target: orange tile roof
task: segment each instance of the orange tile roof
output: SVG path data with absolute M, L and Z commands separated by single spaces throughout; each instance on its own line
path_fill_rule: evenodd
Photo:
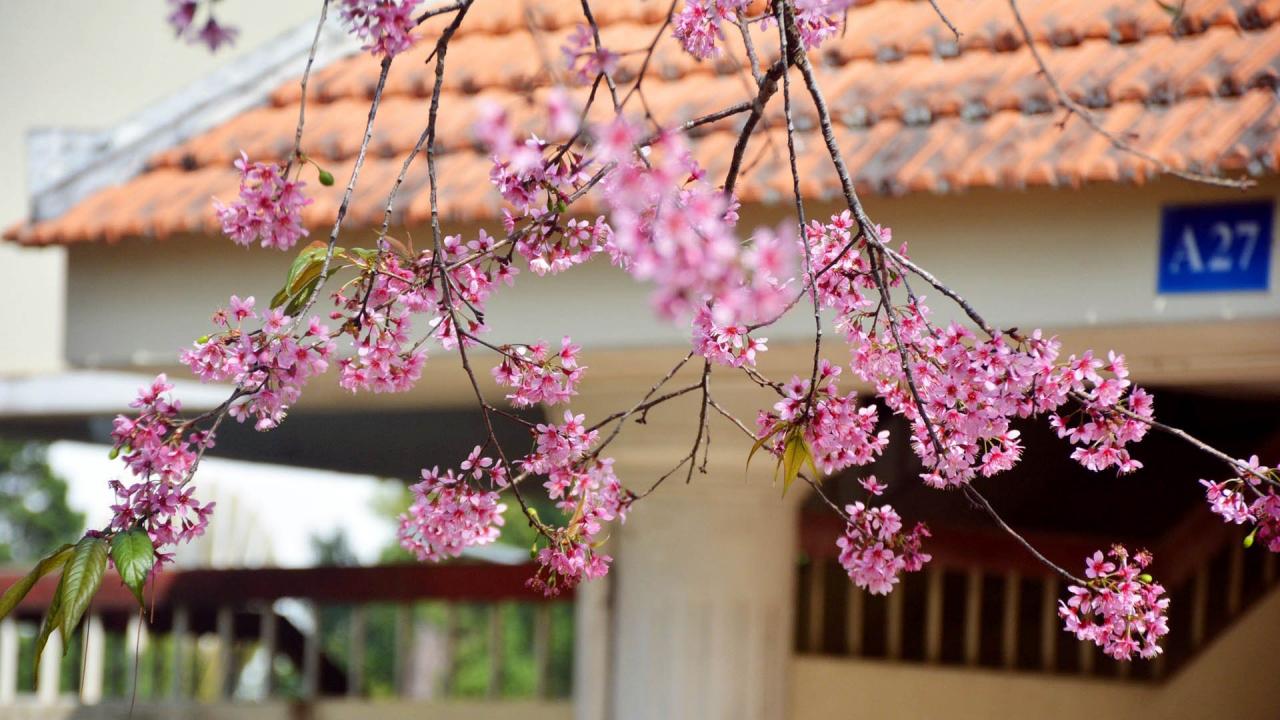
M 889 194 L 1144 180 L 1155 170 L 1148 163 L 1120 152 L 1077 119 L 1065 123 L 1017 34 L 1005 0 L 955 0 L 944 4 L 963 33 L 958 43 L 923 0 L 865 0 L 849 13 L 849 29 L 822 48 L 819 70 L 839 126 L 836 133 L 861 190 Z M 1154 0 L 1036 0 L 1022 10 L 1057 77 L 1077 101 L 1095 109 L 1104 124 L 1173 167 L 1228 172 L 1274 172 L 1280 159 L 1280 122 L 1275 91 L 1280 63 L 1280 0 L 1189 0 L 1177 24 Z M 284 158 L 292 147 L 299 87 L 292 81 L 275 90 L 269 102 L 153 157 L 144 172 L 122 184 L 95 192 L 62 215 L 9 229 L 7 238 L 28 244 L 64 243 L 216 231 L 209 198 L 234 196 L 238 181 L 232 162 L 242 148 L 254 159 Z M 543 59 L 557 64 L 562 41 L 581 19 L 579 0 L 479 2 L 449 50 L 449 91 L 442 100 L 439 133 L 442 213 L 461 220 L 493 217 L 500 201 L 488 182 L 489 161 L 473 147 L 469 128 L 479 98 L 501 102 L 520 120 L 532 121 L 531 106 L 553 80 Z M 321 69 L 312 79 L 304 148 L 339 177 L 338 187 L 308 186 L 316 201 L 303 215 L 312 227 L 331 222 L 348 168 L 358 147 L 377 74 L 377 60 L 360 53 Z M 433 44 L 425 39 L 393 64 L 361 182 L 348 217 L 351 227 L 380 224 L 387 190 L 423 126 L 434 69 L 424 62 Z M 730 51 L 716 61 L 700 63 L 681 51 L 668 33 L 658 44 L 643 88 L 654 116 L 672 124 L 751 97 L 748 79 L 739 65 L 741 40 L 730 34 Z M 770 202 L 785 198 L 791 187 L 778 136 L 780 101 L 775 99 L 761 131 L 770 135 L 737 187 L 744 202 Z M 643 49 L 658 30 L 667 2 L 596 2 L 605 45 L 618 50 Z M 829 197 L 837 181 L 817 147 L 812 106 L 797 101 L 805 192 Z M 714 178 L 723 175 L 741 117 L 698 128 L 695 150 Z M 415 225 L 428 217 L 425 162 L 417 162 L 401 192 L 396 222 Z M 621 85 L 635 78 L 639 53 L 625 56 L 618 75 Z M 445 19 L 437 18 L 421 34 L 437 34 Z M 772 34 L 755 44 L 763 50 L 772 44 Z

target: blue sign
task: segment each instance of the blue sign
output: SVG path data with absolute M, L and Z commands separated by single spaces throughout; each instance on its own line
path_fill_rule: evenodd
M 1163 208 L 1162 217 L 1157 290 L 1161 293 L 1188 293 L 1230 291 L 1268 290 L 1273 236 L 1273 204 L 1269 201 L 1171 206 Z

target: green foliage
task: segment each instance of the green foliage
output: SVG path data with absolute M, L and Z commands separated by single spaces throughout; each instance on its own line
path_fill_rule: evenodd
M 118 533 L 111 541 L 110 554 L 122 581 L 131 591 L 141 606 L 145 605 L 142 592 L 145 583 L 156 561 L 155 551 L 150 536 L 142 529 L 136 527 L 126 532 Z
M 45 449 L 42 445 L 0 439 L 0 565 L 19 563 L 26 564 L 48 554 L 63 543 L 82 534 L 85 528 L 85 517 L 67 505 L 67 484 L 50 470 L 45 458 Z
M 37 664 L 49 637 L 55 628 L 60 630 L 64 639 L 70 639 L 100 584 L 107 564 L 108 548 L 106 539 L 96 536 L 85 536 L 72 548 L 37 638 L 35 657 Z M 69 644 L 64 643 L 64 653 Z

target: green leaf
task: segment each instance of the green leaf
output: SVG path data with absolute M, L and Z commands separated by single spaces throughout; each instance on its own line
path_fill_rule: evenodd
M 770 432 L 756 440 L 749 452 L 746 463 L 748 471 L 753 457 L 773 436 L 787 429 L 785 424 L 779 422 Z
M 110 555 L 123 582 L 132 592 L 140 605 L 145 605 L 142 592 L 146 581 L 155 564 L 156 558 L 155 551 L 150 537 L 143 529 L 136 527 L 126 532 L 117 534 L 111 542 Z
M 77 626 L 99 586 L 106 568 L 108 552 L 107 542 L 103 538 L 86 536 L 75 545 L 65 567 L 43 625 L 37 638 L 36 653 L 37 662 L 54 627 L 60 628 L 64 641 L 64 654 L 69 645 L 66 641 Z
M 72 545 L 66 543 L 47 556 L 41 559 L 30 572 L 7 589 L 0 598 L 0 619 L 6 617 L 30 591 L 41 577 L 63 566 L 71 555 Z
M 783 475 L 783 487 L 782 494 L 784 495 L 803 469 L 803 465 L 809 456 L 809 452 L 807 444 L 803 438 L 802 430 L 797 427 L 788 434 L 779 467 Z
M 277 308 L 287 303 L 300 308 L 306 301 L 318 285 L 328 250 L 326 242 L 315 241 L 301 251 L 292 264 L 283 288 L 272 298 L 272 308 Z M 335 259 L 343 254 L 343 248 L 335 248 L 334 253 Z M 296 298 L 305 291 L 307 296 L 298 303 Z M 331 268 L 336 268 L 338 264 L 334 263 Z

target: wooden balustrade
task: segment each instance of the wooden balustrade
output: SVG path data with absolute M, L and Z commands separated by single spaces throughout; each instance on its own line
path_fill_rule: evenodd
M 531 566 L 460 565 L 365 568 L 169 570 L 149 589 L 147 614 L 141 617 L 132 596 L 109 576 L 87 614 L 72 655 L 62 658 L 63 639 L 55 632 L 38 667 L 32 671 L 33 637 L 56 584 L 56 578 L 42 579 L 11 616 L 0 622 L 0 707 L 25 703 L 52 704 L 76 695 L 84 705 L 137 694 L 140 700 L 165 702 L 294 699 L 394 697 L 422 699 L 462 697 L 548 699 L 567 695 L 571 665 L 552 653 L 572 631 L 571 591 L 552 602 L 525 587 Z M 483 687 L 477 688 L 475 673 L 457 677 L 464 651 L 472 668 L 479 659 L 488 663 Z M 0 573 L 0 587 L 6 587 L 21 575 Z M 513 653 L 520 667 L 511 666 L 508 655 Z
M 1240 544 L 1241 535 L 1206 513 L 1195 513 L 1168 533 L 1153 549 L 1158 563 L 1152 568 L 1172 599 L 1172 633 L 1163 641 L 1167 653 L 1152 663 L 1118 663 L 1064 632 L 1056 610 L 1065 590 L 1062 579 L 1034 560 L 1024 549 L 998 533 L 970 530 L 935 529 L 928 547 L 934 558 L 919 576 L 907 576 L 888 597 L 871 596 L 843 580 L 833 541 L 841 529 L 821 516 L 801 523 L 805 560 L 799 568 L 797 648 L 800 652 L 1010 670 L 1100 675 L 1137 680 L 1159 680 L 1178 668 L 1277 583 L 1275 555 L 1259 547 L 1247 550 Z M 1041 535 L 1031 540 L 1049 557 L 1075 570 L 1099 545 L 1097 540 Z

